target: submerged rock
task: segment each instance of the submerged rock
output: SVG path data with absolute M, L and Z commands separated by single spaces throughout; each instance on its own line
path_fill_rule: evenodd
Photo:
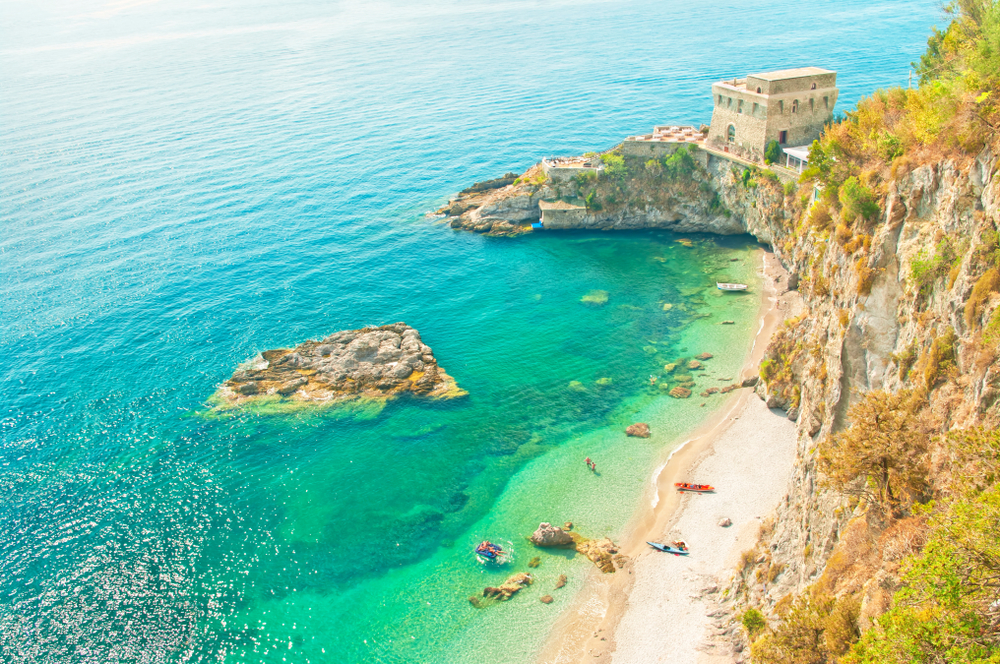
M 580 302 L 587 304 L 602 306 L 608 302 L 609 296 L 608 291 L 602 290 L 591 290 L 581 298 Z
M 637 423 L 627 427 L 625 432 L 628 436 L 646 438 L 650 438 L 650 429 L 647 423 Z
M 543 521 L 529 539 L 535 546 L 546 547 L 562 547 L 572 545 L 574 541 L 571 535 L 559 527 Z
M 705 361 L 710 359 L 713 357 L 712 353 L 704 352 L 694 357 L 699 360 Z
M 691 390 L 681 386 L 677 386 L 670 390 L 669 395 L 675 398 L 687 398 L 691 396 L 692 392 Z
M 527 573 L 517 573 L 509 577 L 500 586 L 494 587 L 486 587 L 483 591 L 483 597 L 505 601 L 522 589 L 532 584 L 534 579 L 532 575 Z
M 576 544 L 576 550 L 587 557 L 604 573 L 615 573 L 615 557 L 619 552 L 619 548 L 613 541 L 608 538 L 603 538 L 599 540 L 589 540 L 580 538 Z
M 539 598 L 539 599 L 542 603 L 549 604 L 553 602 L 554 600 L 552 596 L 550 595 L 544 595 Z
M 554 588 L 559 589 L 565 586 L 568 580 L 566 574 L 560 574 L 555 584 Z
M 429 347 L 422 343 L 418 332 L 404 323 L 337 332 L 320 341 L 306 341 L 292 349 L 277 349 L 265 351 L 249 363 L 237 369 L 231 378 L 219 387 L 216 396 L 223 404 L 234 405 L 268 397 L 317 404 L 366 398 L 387 399 L 408 393 L 421 397 L 438 398 L 453 398 L 466 394 L 438 364 Z

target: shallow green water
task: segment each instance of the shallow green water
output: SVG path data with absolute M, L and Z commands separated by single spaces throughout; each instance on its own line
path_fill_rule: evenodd
M 653 469 L 668 447 L 696 426 L 723 396 L 698 397 L 706 387 L 729 385 L 744 360 L 757 322 L 759 302 L 758 251 L 745 239 L 696 239 L 694 248 L 684 248 L 673 235 L 653 233 L 621 236 L 555 236 L 524 239 L 519 249 L 547 257 L 544 265 L 534 263 L 533 277 L 497 295 L 479 329 L 468 348 L 449 350 L 447 342 L 434 345 L 441 362 L 471 394 L 466 400 L 435 405 L 391 404 L 374 421 L 312 421 L 306 437 L 315 449 L 309 464 L 271 472 L 284 514 L 275 537 L 294 551 L 292 564 L 282 556 L 271 557 L 271 575 L 290 577 L 282 589 L 268 583 L 250 607 L 227 621 L 264 658 L 287 649 L 321 658 L 325 649 L 354 661 L 469 661 L 484 655 L 501 662 L 522 661 L 538 648 L 555 612 L 566 606 L 592 564 L 580 556 L 534 549 L 524 539 L 542 521 L 573 521 L 581 535 L 619 537 L 643 498 L 648 500 Z M 664 363 L 708 351 L 714 356 L 696 376 L 696 394 L 686 401 L 671 398 L 649 380 L 651 373 L 662 377 Z M 508 602 L 477 610 L 465 599 L 519 571 L 536 555 L 542 557 L 535 584 Z M 512 543 L 516 559 L 498 569 L 476 564 L 471 549 L 484 537 Z M 752 283 L 752 294 L 724 294 L 714 287 L 715 277 Z M 635 421 L 649 421 L 655 434 L 647 440 L 625 437 L 623 428 Z M 593 307 L 579 300 L 593 288 L 608 291 L 607 304 Z M 571 583 L 553 592 L 554 579 L 565 572 Z M 588 471 L 582 460 L 589 455 L 598 464 L 598 474 Z M 558 598 L 551 606 L 537 602 L 547 592 Z

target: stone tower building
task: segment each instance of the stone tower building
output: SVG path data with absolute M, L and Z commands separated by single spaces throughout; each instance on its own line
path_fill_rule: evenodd
M 709 144 L 748 157 L 762 158 L 766 145 L 772 140 L 778 141 L 782 148 L 809 145 L 820 136 L 823 125 L 831 119 L 838 94 L 835 72 L 813 67 L 807 67 L 750 75 L 743 79 L 719 82 L 712 85 L 714 105 L 708 140 Z

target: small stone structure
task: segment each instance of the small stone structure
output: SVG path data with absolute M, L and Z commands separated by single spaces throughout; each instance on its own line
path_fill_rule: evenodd
M 546 175 L 554 182 L 564 182 L 582 174 L 593 174 L 596 178 L 604 169 L 603 164 L 598 157 L 573 157 L 553 158 L 542 158 L 541 166 Z
M 541 221 L 545 229 L 577 228 L 583 221 L 587 213 L 586 207 L 559 200 L 553 201 L 539 200 L 538 206 L 541 212 Z
M 809 145 L 820 136 L 824 124 L 831 120 L 838 95 L 835 72 L 815 67 L 806 67 L 751 75 L 745 78 L 715 83 L 712 87 L 714 105 L 708 140 L 709 145 L 752 159 L 760 158 L 769 142 L 775 139 L 781 147 Z
M 627 137 L 622 145 L 622 151 L 625 155 L 637 157 L 650 157 L 659 158 L 673 153 L 680 147 L 686 145 L 699 145 L 704 143 L 706 136 L 703 132 L 692 126 L 655 126 L 652 134 L 639 135 Z

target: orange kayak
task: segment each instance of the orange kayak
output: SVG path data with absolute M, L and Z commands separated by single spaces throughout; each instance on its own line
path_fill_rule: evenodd
M 714 491 L 714 487 L 710 485 L 685 483 L 675 483 L 674 486 L 680 491 L 705 492 L 710 492 Z

